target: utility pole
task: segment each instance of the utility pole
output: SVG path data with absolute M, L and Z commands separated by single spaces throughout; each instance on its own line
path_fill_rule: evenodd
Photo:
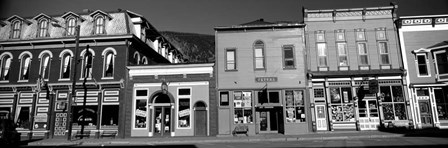
M 84 83 L 83 81 L 84 93 L 83 105 L 82 116 L 81 133 L 81 135 L 84 135 L 84 130 L 86 122 L 85 123 L 86 111 L 86 104 L 87 90 L 86 81 L 87 83 L 87 79 L 89 76 L 91 66 L 92 68 L 91 62 L 92 64 L 92 55 L 89 50 L 89 45 L 87 45 L 86 50 L 86 52 L 84 58 L 85 65 L 84 72 Z M 81 138 L 82 140 L 84 136 L 81 136 Z

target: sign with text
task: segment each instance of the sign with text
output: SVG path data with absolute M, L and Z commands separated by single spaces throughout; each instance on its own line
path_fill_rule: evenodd
M 255 80 L 257 82 L 277 82 L 277 77 L 256 77 Z
M 420 18 L 404 19 L 402 21 L 402 25 L 406 26 L 413 25 L 430 25 L 434 23 L 435 24 L 448 24 L 448 17 L 442 17 L 438 18 Z

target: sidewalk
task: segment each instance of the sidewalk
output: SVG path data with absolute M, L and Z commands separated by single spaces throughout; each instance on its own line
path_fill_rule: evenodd
M 93 138 L 81 139 L 73 139 L 71 142 L 64 138 L 62 139 L 45 139 L 28 143 L 28 146 L 65 146 L 74 145 L 93 146 L 116 145 L 142 145 L 175 144 L 184 144 L 207 143 L 215 143 L 238 142 L 245 142 L 268 141 L 293 141 L 316 140 L 350 139 L 371 138 L 378 138 L 401 137 L 406 135 L 403 133 L 396 133 L 376 131 L 350 131 L 348 132 L 329 132 L 311 133 L 299 135 L 266 134 L 266 135 L 263 134 L 251 136 L 242 136 L 244 135 L 219 137 L 215 136 L 205 137 L 178 137 L 156 138 L 147 137 L 143 138 L 124 138 L 126 139 L 118 138 L 103 138 L 97 139 Z

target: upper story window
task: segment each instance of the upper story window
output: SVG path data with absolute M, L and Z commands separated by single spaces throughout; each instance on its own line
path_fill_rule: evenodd
M 235 70 L 237 69 L 236 64 L 236 49 L 226 49 L 225 54 L 225 65 L 226 63 L 225 67 L 226 69 L 224 70 Z
M 13 22 L 12 25 L 12 34 L 11 38 L 13 39 L 17 39 L 20 38 L 21 30 L 22 26 L 22 22 L 18 20 L 17 20 Z
M 141 64 L 145 64 L 144 65 L 148 64 L 148 61 L 146 56 L 143 56 L 142 61 L 141 59 Z
M 318 62 L 318 66 L 321 67 L 326 67 L 327 65 L 327 54 L 326 43 L 317 43 L 317 48 Z
M 381 62 L 380 64 L 384 65 L 388 65 L 390 64 L 389 57 L 389 52 L 387 42 L 379 42 L 378 44 L 380 55 L 380 62 Z
M 100 16 L 95 17 L 95 22 L 94 26 L 95 24 L 94 29 L 95 29 L 94 34 L 105 34 L 105 18 L 103 16 L 99 15 Z
M 366 41 L 365 29 L 355 29 L 356 41 Z
M 348 59 L 347 44 L 344 42 L 338 42 L 337 44 L 336 42 L 338 51 L 339 62 L 339 66 L 348 66 Z
M 68 53 L 62 54 L 61 61 L 61 70 L 60 75 L 61 73 L 60 78 L 63 79 L 68 79 L 70 78 L 71 66 L 71 61 L 72 57 L 70 53 L 66 52 Z
M 49 54 L 47 53 L 42 56 L 41 57 L 40 71 L 39 75 L 40 73 L 40 78 L 47 79 L 49 78 L 49 67 L 51 60 L 51 58 Z
M 224 92 L 220 92 L 220 106 L 229 106 L 229 92 L 227 91 L 222 91 Z
M 9 80 L 9 70 L 11 65 L 12 57 L 9 55 L 4 55 L 6 56 L 2 56 L 0 60 L 1 60 L 0 62 L 1 66 L 0 81 L 5 81 Z
M 49 23 L 47 19 L 41 19 L 38 24 L 38 37 L 48 37 L 49 33 L 48 35 L 48 25 Z
M 90 51 L 90 49 L 86 49 L 83 56 L 81 56 L 85 59 L 83 59 L 83 63 L 81 68 L 82 73 L 81 78 L 91 78 L 92 76 L 93 59 L 94 55 L 93 51 Z
M 139 65 L 140 63 L 140 56 L 139 52 L 136 51 L 134 54 L 133 59 L 134 59 L 134 63 L 135 65 Z
M 114 72 L 114 68 L 115 56 L 114 52 L 110 51 L 108 51 L 104 56 L 104 68 L 103 75 L 104 73 L 103 77 L 113 77 Z
M 428 65 L 429 62 L 427 58 L 426 53 L 419 53 L 417 54 L 416 55 L 416 61 L 415 59 L 416 63 L 418 72 L 418 76 L 428 76 L 429 74 L 428 66 L 429 64 Z
M 264 50 L 265 46 L 263 42 L 261 41 L 256 41 L 253 46 L 254 46 L 254 57 L 255 69 L 264 69 L 265 67 L 265 57 Z
M 368 65 L 369 63 L 368 59 L 367 46 L 365 42 L 359 42 L 358 44 L 357 42 L 358 49 L 359 61 L 359 65 Z
M 29 79 L 29 75 L 31 62 L 31 58 L 29 54 L 26 54 L 21 57 L 21 69 L 20 80 L 27 80 Z
M 387 40 L 386 33 L 386 28 L 375 28 L 376 35 L 376 39 L 379 40 Z
M 70 18 L 68 18 L 67 21 L 67 36 L 75 36 L 76 31 L 76 27 L 77 23 L 76 18 L 72 17 Z
M 447 55 L 448 56 L 446 52 L 444 51 L 440 51 L 442 52 L 434 52 L 436 64 L 437 70 L 439 77 L 440 79 L 440 75 L 444 75 L 448 74 L 448 59 Z
M 286 68 L 295 68 L 295 64 L 294 51 L 294 46 L 290 45 L 285 45 L 287 46 L 283 46 L 283 67 Z

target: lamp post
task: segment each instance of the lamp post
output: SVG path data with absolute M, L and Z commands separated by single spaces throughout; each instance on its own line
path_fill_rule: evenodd
M 80 36 L 80 25 L 76 25 L 75 30 L 75 52 L 73 60 L 73 74 L 72 76 L 73 80 L 72 85 L 71 96 L 68 101 L 67 106 L 67 111 L 68 133 L 67 140 L 71 140 L 72 130 L 72 102 L 75 98 L 76 77 L 77 73 L 78 57 L 79 40 Z M 53 27 L 64 28 L 68 33 L 68 30 L 64 27 L 57 23 L 51 23 Z

